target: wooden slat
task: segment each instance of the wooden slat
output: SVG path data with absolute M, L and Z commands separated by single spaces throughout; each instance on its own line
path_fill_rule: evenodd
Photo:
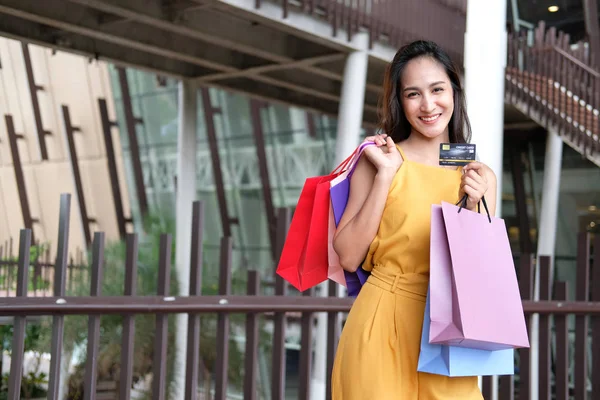
M 200 296 L 202 291 L 202 271 L 203 249 L 204 213 L 204 203 L 196 200 L 193 204 L 192 221 L 192 237 L 191 246 L 190 277 L 189 296 Z M 192 400 L 198 400 L 198 380 L 199 357 L 200 343 L 200 314 L 188 314 L 188 321 L 187 353 L 186 370 L 185 399 Z
M 338 329 L 339 319 L 339 313 L 335 312 L 329 312 L 327 318 L 327 361 L 326 397 L 327 400 L 331 400 L 331 377 L 337 346 L 339 335 Z M 330 280 L 328 284 L 328 293 L 329 297 L 337 297 L 337 283 Z
M 246 316 L 246 339 L 245 358 L 244 381 L 244 400 L 256 400 L 258 395 L 256 381 L 257 383 L 258 340 L 258 315 L 255 313 L 248 313 Z M 250 297 L 259 294 L 259 276 L 256 270 L 248 270 L 247 293 Z
M 492 377 L 490 376 L 483 376 L 482 379 L 482 392 L 484 399 L 492 399 L 493 394 Z
M 141 215 L 145 216 L 148 212 L 148 202 L 143 177 L 136 126 L 143 121 L 134 116 L 133 107 L 131 99 L 126 69 L 121 67 L 116 68 L 118 75 L 121 94 L 129 144 L 129 150 L 131 154 L 131 162 L 134 178 L 136 198 L 137 198 Z
M 8 400 L 20 400 L 24 354 L 24 347 L 26 324 L 26 315 L 14 317 L 13 335 L 10 368 L 8 384 Z M 26 297 L 28 286 L 28 273 L 30 261 L 31 233 L 31 229 L 21 229 L 20 234 L 18 266 L 17 288 L 16 297 Z
M 115 122 L 111 121 L 109 117 L 107 104 L 105 99 L 99 98 L 98 100 L 98 104 L 101 120 L 106 156 L 107 166 L 109 174 L 111 186 L 111 190 L 120 237 L 123 239 L 126 237 L 126 220 L 124 212 L 123 200 L 121 191 L 116 160 L 116 155 L 113 142 L 112 133 L 112 128 L 118 126 Z
M 286 375 L 285 364 L 285 341 L 286 319 L 285 313 L 274 313 L 273 318 L 274 331 L 273 334 L 272 360 L 271 391 L 272 400 L 285 400 L 285 379 Z M 287 233 L 289 228 L 291 213 L 288 208 L 281 208 L 278 210 L 277 223 L 277 241 L 276 245 L 277 255 L 276 261 L 280 258 Z M 274 272 L 275 288 L 275 295 L 280 295 L 282 296 L 286 294 L 286 285 L 283 279 Z
M 68 256 L 68 244 L 69 234 L 70 216 L 71 194 L 61 194 L 60 201 L 59 226 L 57 250 L 57 255 L 55 264 L 54 287 L 54 297 L 62 297 L 65 295 L 65 278 Z M 48 396 L 48 400 L 59 400 L 59 390 L 64 329 L 64 315 L 53 315 L 52 333 L 51 356 L 49 369 Z
M 555 400 L 569 400 L 569 377 L 568 373 L 569 355 L 568 327 L 566 315 L 554 315 L 555 329 L 555 347 L 556 351 L 555 388 Z M 555 300 L 567 300 L 567 282 L 556 282 L 554 288 L 554 296 Z
M 87 355 L 84 382 L 84 400 L 92 400 L 96 398 L 97 374 L 97 365 L 98 351 L 100 336 L 100 315 L 90 315 L 88 323 L 88 332 Z M 92 296 L 101 296 L 104 258 L 104 249 L 105 235 L 101 232 L 96 232 L 94 236 L 92 262 L 92 272 L 90 294 Z
M 75 127 L 72 123 L 68 106 L 62 105 L 61 107 L 63 119 L 64 133 L 66 139 L 69 156 L 75 189 L 77 196 L 81 222 L 83 227 L 85 242 L 88 247 L 91 243 L 92 239 L 91 237 L 90 222 L 84 191 L 82 178 L 78 160 L 77 147 L 76 148 L 74 133 L 80 131 L 80 127 Z
M 135 330 L 135 315 L 128 314 L 123 316 L 123 331 L 122 336 L 120 374 L 119 396 L 119 400 L 129 400 L 131 395 L 131 391 L 133 380 L 133 358 Z M 138 238 L 136 234 L 127 234 L 126 239 L 125 281 L 124 288 L 124 296 L 136 296 L 137 289 Z
M 575 400 L 587 400 L 587 391 L 588 337 L 588 316 L 578 314 L 575 318 L 575 360 L 577 360 L 574 367 L 575 383 Z M 588 301 L 589 285 L 590 235 L 585 232 L 581 232 L 578 236 L 577 271 L 576 300 L 583 302 Z
M 597 235 L 594 240 L 594 258 L 592 282 L 592 301 L 596 302 L 600 302 L 600 235 Z M 592 360 L 596 360 L 596 364 L 592 366 L 592 388 L 591 399 L 596 399 L 600 398 L 600 365 L 600 340 L 592 340 Z M 595 316 L 591 318 L 591 332 L 590 334 L 592 338 L 600 338 L 600 316 Z
M 550 316 L 547 314 L 539 314 L 539 400 L 551 400 L 551 379 L 551 327 Z M 550 260 L 549 256 L 541 256 L 539 259 L 540 263 L 539 267 L 540 271 L 540 301 L 549 300 L 551 291 Z
M 215 400 L 226 400 L 228 381 L 229 353 L 229 315 L 226 313 L 219 313 L 217 323 L 217 356 L 215 372 Z M 219 295 L 225 296 L 231 294 L 231 267 L 232 241 L 231 237 L 225 237 L 221 238 L 220 256 Z
M 166 378 L 168 331 L 168 314 L 156 314 L 155 343 L 153 358 L 153 400 L 166 400 Z M 160 240 L 159 261 L 159 265 L 157 285 L 157 294 L 165 297 L 169 295 L 171 260 L 171 252 L 172 238 L 170 234 L 162 234 Z
M 525 254 L 521 256 L 519 267 L 519 283 L 521 296 L 523 300 L 530 300 L 533 296 L 533 290 L 534 272 L 532 255 L 528 254 Z M 519 400 L 530 400 L 531 384 L 531 375 L 530 371 L 531 363 L 531 352 L 529 348 L 522 348 L 518 350 L 520 362 L 519 367 L 519 376 L 520 380 L 519 385 Z M 531 325 L 531 316 L 526 316 L 526 325 L 529 332 Z
M 498 400 L 514 400 L 514 375 L 504 375 L 499 377 L 499 389 Z
M 313 318 L 314 314 L 311 312 L 303 312 L 301 318 L 301 330 L 299 372 L 299 383 L 298 400 L 310 400 L 310 385 L 311 375 L 310 373 L 312 361 L 312 346 L 313 324 Z M 313 292 L 314 292 L 312 288 L 305 291 L 302 295 L 308 297 L 312 296 Z

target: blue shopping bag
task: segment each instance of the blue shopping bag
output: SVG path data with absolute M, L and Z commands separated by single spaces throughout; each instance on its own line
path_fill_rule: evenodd
M 514 374 L 514 349 L 496 350 L 484 350 L 461 347 L 433 344 L 429 344 L 430 312 L 430 297 L 428 293 L 426 302 L 420 348 L 420 353 L 418 363 L 418 371 L 423 372 L 453 377 L 466 376 L 509 375 Z

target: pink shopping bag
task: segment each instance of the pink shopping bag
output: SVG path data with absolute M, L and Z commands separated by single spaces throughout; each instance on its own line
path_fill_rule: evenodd
M 470 211 L 448 203 L 443 202 L 441 206 L 433 204 L 431 218 L 431 250 L 430 267 L 431 321 L 429 339 L 431 343 L 490 350 L 529 347 L 529 343 L 519 288 L 506 228 L 504 220 Z

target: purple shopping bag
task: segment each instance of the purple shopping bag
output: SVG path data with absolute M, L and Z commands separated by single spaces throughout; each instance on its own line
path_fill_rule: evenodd
M 330 196 L 334 215 L 335 225 L 338 226 L 346 207 L 350 190 L 350 180 L 360 157 L 365 148 L 375 143 L 367 142 L 360 145 L 349 165 L 347 170 L 331 181 Z M 359 266 L 355 272 L 344 271 L 347 289 L 349 297 L 356 297 L 370 274 Z
M 431 323 L 429 337 L 431 343 L 490 350 L 529 347 L 529 343 L 519 288 L 505 223 L 502 219 L 470 211 L 448 203 L 443 202 L 441 206 L 432 205 L 431 224 L 430 284 L 431 304 Z

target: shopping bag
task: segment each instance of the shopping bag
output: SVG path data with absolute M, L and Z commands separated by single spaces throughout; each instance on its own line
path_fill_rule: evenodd
M 514 350 L 510 349 L 498 350 L 494 351 L 468 348 L 429 343 L 430 325 L 430 292 L 427 297 L 421 339 L 420 350 L 417 371 L 453 377 L 466 376 L 509 375 L 514 374 Z
M 430 274 L 431 302 L 431 326 L 429 338 L 430 343 L 443 344 L 489 350 L 529 347 L 529 342 L 518 283 L 505 223 L 502 219 L 474 212 L 443 201 L 442 205 L 433 205 L 431 217 Z
M 328 269 L 327 240 L 329 216 L 329 193 L 330 181 L 346 170 L 350 161 L 355 153 L 353 153 L 329 174 L 324 176 L 310 177 L 305 180 L 287 235 L 276 271 L 276 273 L 300 291 L 306 290 L 319 284 L 327 279 Z M 319 237 L 309 240 L 312 234 Z
M 327 242 L 328 248 L 328 278 L 345 287 L 347 286 L 344 271 L 339 261 L 339 257 L 335 251 L 333 247 L 333 239 L 336 228 L 335 220 L 333 212 L 333 208 L 330 201 L 329 207 L 328 238 Z
M 336 226 L 339 224 L 346 207 L 349 196 L 350 186 L 350 180 L 358 162 L 365 148 L 376 143 L 373 142 L 365 142 L 359 146 L 345 171 L 331 181 L 330 197 Z M 359 265 L 355 272 L 344 271 L 348 296 L 353 297 L 357 296 L 370 274 Z

